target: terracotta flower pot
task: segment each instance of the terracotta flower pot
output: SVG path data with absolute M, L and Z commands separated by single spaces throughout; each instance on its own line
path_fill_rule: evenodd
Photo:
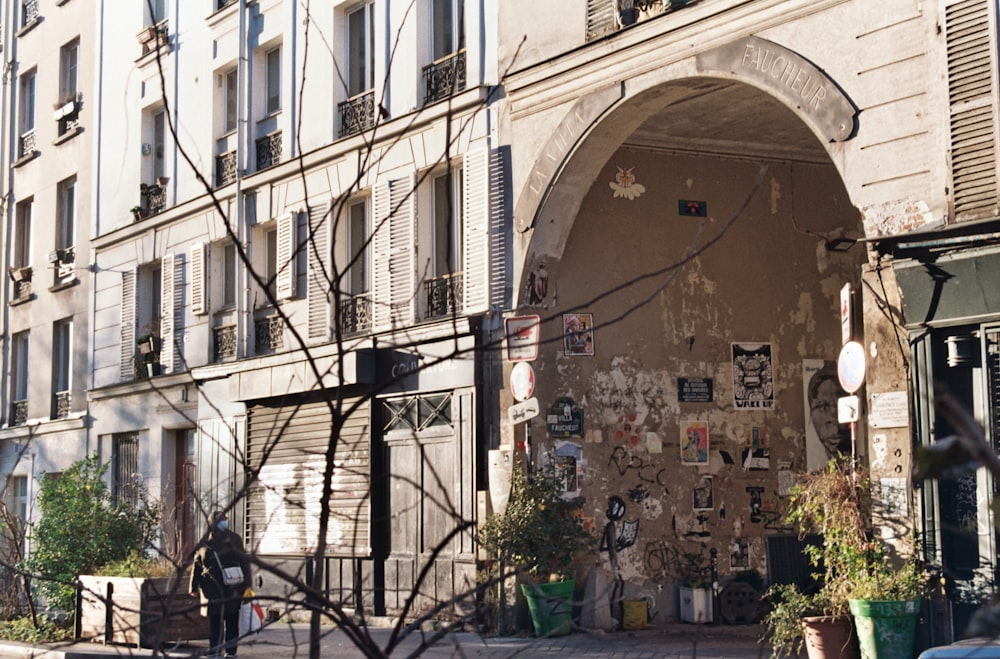
M 857 659 L 860 655 L 857 637 L 854 628 L 852 616 L 815 616 L 802 619 L 807 655 L 810 659 Z

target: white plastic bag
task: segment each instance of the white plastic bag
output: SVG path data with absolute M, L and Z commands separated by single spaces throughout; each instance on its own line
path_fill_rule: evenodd
M 261 629 L 264 616 L 263 611 L 257 599 L 253 596 L 253 592 L 248 589 L 250 599 L 246 599 L 241 606 L 239 620 L 239 630 L 240 636 L 245 636 L 251 633 L 256 633 Z

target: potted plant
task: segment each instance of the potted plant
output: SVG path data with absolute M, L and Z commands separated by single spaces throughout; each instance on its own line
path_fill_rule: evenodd
M 8 269 L 9 275 L 14 282 L 30 281 L 32 276 L 32 270 L 31 266 L 26 266 L 18 267 L 10 266 Z
M 552 636 L 570 633 L 572 626 L 572 598 L 575 588 L 573 563 L 580 552 L 593 552 L 597 539 L 584 528 L 579 514 L 582 501 L 563 499 L 563 480 L 555 467 L 550 466 L 537 473 L 529 475 L 516 464 L 512 474 L 510 497 L 503 513 L 493 515 L 480 527 L 479 542 L 494 558 L 499 569 L 496 578 L 501 581 L 509 575 L 504 572 L 508 566 L 515 568 L 531 613 L 533 625 L 538 636 Z
M 159 352 L 159 338 L 155 336 L 152 332 L 147 332 L 137 338 L 137 345 L 141 354 L 146 355 Z
M 808 534 L 820 534 L 822 541 L 816 545 L 806 545 L 805 552 L 810 563 L 820 571 L 815 576 L 820 585 L 809 592 L 803 592 L 794 584 L 773 585 L 766 594 L 772 608 L 764 620 L 767 640 L 771 642 L 776 656 L 794 656 L 805 646 L 809 657 L 848 657 L 859 655 L 848 601 L 851 594 L 851 579 L 860 569 L 859 558 L 855 549 L 868 541 L 866 511 L 868 510 L 867 483 L 862 474 L 852 471 L 845 465 L 832 460 L 826 468 L 801 475 L 791 490 L 787 521 L 797 526 L 802 537 Z
M 680 617 L 684 622 L 699 623 L 713 622 L 714 617 L 710 572 L 710 568 L 703 552 L 684 552 L 681 556 L 681 579 L 679 585 Z
M 130 209 L 134 219 L 134 221 L 139 221 L 147 216 L 147 211 L 140 206 L 136 205 Z

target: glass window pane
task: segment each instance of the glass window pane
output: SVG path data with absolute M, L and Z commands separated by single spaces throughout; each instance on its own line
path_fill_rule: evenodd
M 265 111 L 269 114 L 277 111 L 281 108 L 280 99 L 280 48 L 275 48 L 268 52 L 266 56 L 266 106 Z
M 237 70 L 226 73 L 225 79 L 225 108 L 226 112 L 225 119 L 225 132 L 231 132 L 236 130 L 237 124 L 238 101 L 237 88 Z

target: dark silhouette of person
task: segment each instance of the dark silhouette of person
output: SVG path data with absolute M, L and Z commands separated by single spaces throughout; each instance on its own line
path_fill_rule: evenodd
M 229 529 L 227 517 L 224 511 L 215 511 L 212 515 L 209 530 L 195 553 L 189 591 L 192 596 L 200 596 L 207 607 L 209 622 L 210 656 L 219 657 L 224 649 L 225 657 L 236 657 L 239 634 L 239 615 L 244 592 L 251 584 L 249 563 L 243 544 L 238 535 Z M 224 584 L 223 568 L 241 567 L 244 580 L 235 584 Z

